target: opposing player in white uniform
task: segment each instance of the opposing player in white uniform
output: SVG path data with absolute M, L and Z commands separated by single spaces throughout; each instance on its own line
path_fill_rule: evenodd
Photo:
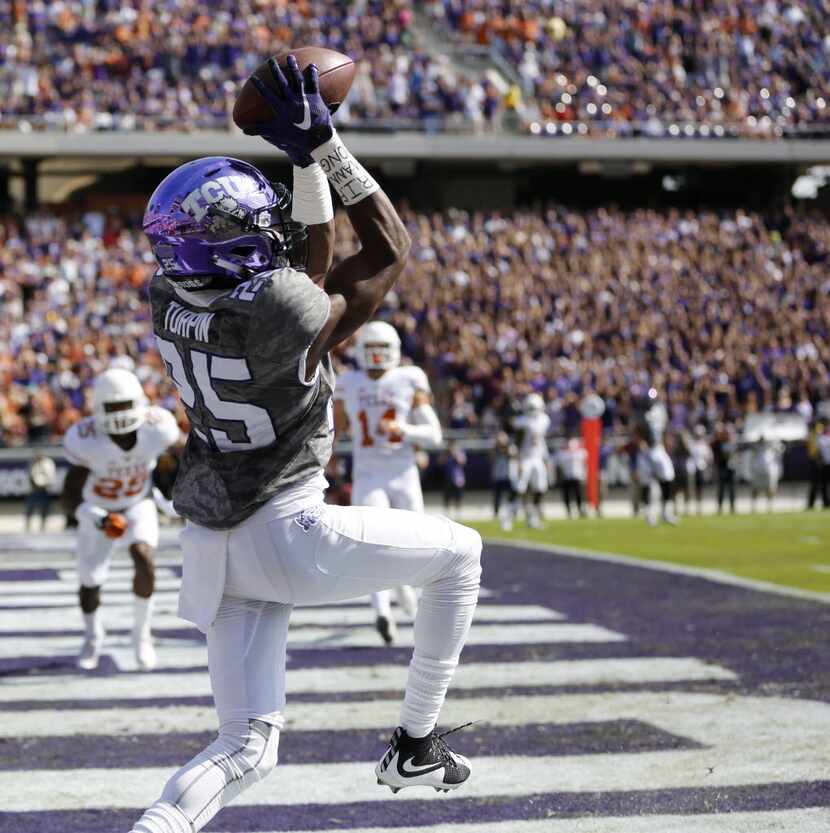
M 78 521 L 77 560 L 80 583 L 79 597 L 85 623 L 85 636 L 78 663 L 81 668 L 89 670 L 97 666 L 105 634 L 100 615 L 100 590 L 106 579 L 112 554 L 118 539 L 127 546 L 134 565 L 134 614 L 132 638 L 138 667 L 145 670 L 155 667 L 155 654 L 150 627 L 154 581 L 153 551 L 157 547 L 159 534 L 156 502 L 164 506 L 168 502 L 153 488 L 152 477 L 159 456 L 178 441 L 180 432 L 173 415 L 164 408 L 148 406 L 140 381 L 128 370 L 111 368 L 95 379 L 93 390 L 93 414 L 70 427 L 63 440 L 65 454 L 72 465 L 64 484 L 64 500 L 68 510 L 74 510 Z
M 761 494 L 765 495 L 767 499 L 767 511 L 772 512 L 773 504 L 782 472 L 783 444 L 779 441 L 769 439 L 763 434 L 752 447 L 750 462 L 751 490 L 751 510 L 755 511 L 756 498 Z
M 673 490 L 675 475 L 674 465 L 664 445 L 664 436 L 668 421 L 668 413 L 656 389 L 652 387 L 638 405 L 640 409 L 638 430 L 647 445 L 643 453 L 646 461 L 641 470 L 641 485 L 648 488 L 644 492 L 647 501 L 646 518 L 648 524 L 654 526 L 658 521 L 655 492 L 659 491 L 663 522 L 674 525 L 678 522 L 672 508 Z
M 550 418 L 545 412 L 544 398 L 536 392 L 526 395 L 523 404 L 523 412 L 513 419 L 513 428 L 520 432 L 518 459 L 518 470 L 515 488 L 517 499 L 524 505 L 528 525 L 537 528 L 542 526 L 542 500 L 549 487 L 549 477 L 550 457 L 546 439 L 550 424 Z
M 406 229 L 387 196 L 335 133 L 313 64 L 302 75 L 294 56 L 288 56 L 284 73 L 274 57 L 268 62 L 273 88 L 251 76 L 274 117 L 253 131 L 287 152 L 294 163 L 293 207 L 290 193 L 246 162 L 222 156 L 191 161 L 170 173 L 151 196 L 143 224 L 160 268 L 149 289 L 154 333 L 170 375 L 178 387 L 192 427 L 174 488 L 174 505 L 189 522 L 182 535 L 183 568 L 179 613 L 206 632 L 211 685 L 219 721 L 218 737 L 168 779 L 159 798 L 134 825 L 132 833 L 197 833 L 229 801 L 276 769 L 279 736 L 286 722 L 286 655 L 291 611 L 295 605 L 332 603 L 406 583 L 423 588 L 414 627 L 414 646 L 398 725 L 376 766 L 365 770 L 367 780 L 392 788 L 426 786 L 445 791 L 461 787 L 471 775 L 470 761 L 452 750 L 435 726 L 472 621 L 479 591 L 481 542 L 479 534 L 446 518 L 393 509 L 325 504 L 323 472 L 332 450 L 334 376 L 329 353 L 369 320 L 402 271 L 410 248 Z M 330 255 L 318 241 L 332 239 L 331 186 L 340 197 L 360 248 L 330 269 Z M 324 766 L 307 776 L 324 799 L 326 791 Z M 341 760 L 342 750 L 324 749 L 331 762 Z M 281 790 L 278 772 L 270 789 Z M 330 716 L 320 709 L 321 727 Z
M 348 370 L 339 376 L 334 394 L 335 424 L 338 433 L 350 429 L 353 441 L 352 500 L 353 505 L 373 506 L 423 512 L 424 504 L 416 456 L 418 447 L 436 448 L 442 441 L 441 425 L 431 403 L 431 392 L 426 374 L 418 366 L 400 366 L 400 339 L 393 326 L 381 321 L 373 321 L 363 326 L 357 338 L 356 351 L 360 370 Z M 389 589 L 371 594 L 377 630 L 388 645 L 395 640 L 396 626 L 391 607 Z M 398 602 L 408 615 L 414 616 L 417 600 L 414 590 L 406 584 L 397 588 Z

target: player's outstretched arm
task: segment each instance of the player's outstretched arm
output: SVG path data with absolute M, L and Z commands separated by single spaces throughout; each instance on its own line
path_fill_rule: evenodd
M 331 312 L 326 325 L 310 351 L 309 358 L 316 360 L 335 346 L 350 336 L 372 316 L 401 273 L 409 253 L 410 240 L 402 221 L 386 195 L 378 189 L 354 205 L 347 206 L 347 212 L 361 245 L 360 250 L 336 266 L 325 279 L 324 287 L 331 300 Z
M 361 245 L 360 251 L 343 261 L 326 276 L 324 286 L 331 299 L 330 316 L 308 353 L 307 368 L 310 373 L 324 354 L 353 333 L 372 315 L 401 272 L 409 251 L 410 241 L 403 223 L 391 203 L 378 184 L 348 150 L 332 126 L 330 113 L 320 94 L 317 67 L 312 64 L 302 73 L 293 55 L 287 57 L 285 73 L 273 58 L 269 63 L 275 89 L 271 89 L 256 78 L 251 79 L 273 112 L 273 118 L 245 131 L 259 135 L 287 152 L 295 164 L 295 206 L 299 204 L 296 178 L 306 166 L 309 178 L 316 162 L 345 206 Z M 296 216 L 307 223 L 310 219 Z
M 67 516 L 74 516 L 83 499 L 83 489 L 90 472 L 88 468 L 77 465 L 72 465 L 68 471 L 64 481 L 61 497 L 61 505 L 63 510 Z

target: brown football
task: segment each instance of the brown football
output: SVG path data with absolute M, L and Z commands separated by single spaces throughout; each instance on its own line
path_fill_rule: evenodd
M 319 47 L 300 47 L 276 56 L 280 66 L 284 67 L 289 53 L 294 55 L 302 71 L 312 62 L 318 67 L 321 96 L 331 111 L 335 111 L 345 98 L 353 82 L 356 70 L 355 62 L 348 56 L 333 50 Z M 249 78 L 243 86 L 236 100 L 232 116 L 235 123 L 242 129 L 269 120 L 272 116 L 272 112 Z M 274 88 L 273 78 L 266 60 L 253 73 L 268 86 Z

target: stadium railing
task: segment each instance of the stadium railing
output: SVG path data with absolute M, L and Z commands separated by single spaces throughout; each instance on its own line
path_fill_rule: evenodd
M 28 472 L 29 466 L 36 453 L 44 453 L 55 461 L 59 473 L 52 491 L 59 492 L 65 474 L 69 467 L 61 446 L 54 445 L 0 448 L 0 499 L 20 499 L 29 493 L 30 487 Z M 490 454 L 494 445 L 494 433 L 485 434 L 476 430 L 444 430 L 444 449 L 450 443 L 456 443 L 467 455 L 467 487 L 471 489 L 489 488 L 490 482 Z M 806 448 L 804 441 L 786 443 L 784 462 L 784 480 L 805 481 L 809 476 Z M 617 450 L 604 468 L 611 486 L 628 484 L 628 462 L 622 451 Z M 440 463 L 443 450 L 430 451 L 430 464 L 424 478 L 426 488 L 440 486 Z M 350 440 L 339 440 L 335 446 L 335 454 L 350 458 L 352 446 Z M 603 441 L 615 449 L 622 449 L 626 441 L 626 437 L 609 435 Z M 565 437 L 553 437 L 547 442 L 552 453 L 565 443 Z M 739 461 L 738 471 L 741 481 L 747 480 L 748 460 Z
M 461 135 L 404 131 L 388 135 L 349 131 L 348 138 L 350 147 L 356 155 L 368 162 L 389 160 L 486 162 L 498 160 L 506 164 L 542 165 L 584 161 L 637 161 L 657 163 L 812 164 L 830 164 L 830 140 L 810 138 L 765 141 L 735 138 L 729 141 L 709 141 L 679 136 L 674 139 L 638 137 L 628 138 L 608 138 L 560 135 L 554 142 L 540 136 L 500 134 L 496 133 Z M 0 130 L 0 157 L 41 159 L 46 158 L 192 158 L 231 152 L 249 158 L 285 158 L 282 152 L 259 139 L 228 131 L 204 131 L 192 134 L 175 132 L 64 133 Z

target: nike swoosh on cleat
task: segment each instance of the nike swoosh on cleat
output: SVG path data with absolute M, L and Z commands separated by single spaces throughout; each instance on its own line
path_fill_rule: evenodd
M 304 116 L 301 122 L 292 124 L 296 127 L 302 130 L 308 130 L 311 125 L 310 107 L 304 92 L 303 95 Z
M 445 768 L 443 762 L 436 765 L 425 764 L 427 765 L 415 765 L 410 762 L 414 759 L 409 758 L 399 765 L 399 771 L 402 775 L 410 777 L 434 771 L 438 769 Z

